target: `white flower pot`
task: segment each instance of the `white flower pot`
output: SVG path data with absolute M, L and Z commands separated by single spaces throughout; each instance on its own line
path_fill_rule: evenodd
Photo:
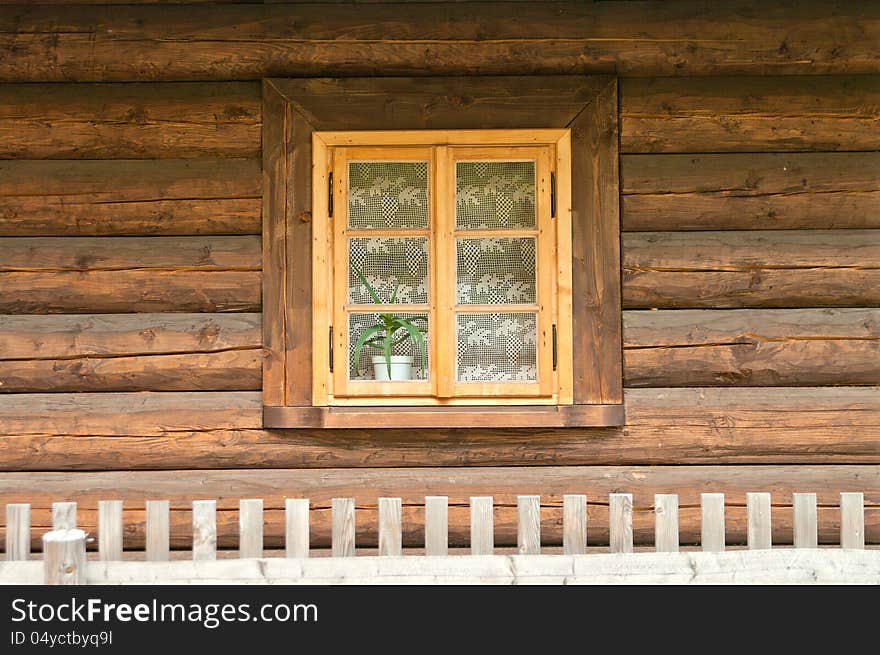
M 412 372 L 413 356 L 392 355 L 390 359 L 391 363 L 391 377 L 388 376 L 388 367 L 386 358 L 382 355 L 372 357 L 372 361 L 374 368 L 374 376 L 376 381 L 388 381 L 389 379 L 393 381 L 408 380 L 412 380 Z

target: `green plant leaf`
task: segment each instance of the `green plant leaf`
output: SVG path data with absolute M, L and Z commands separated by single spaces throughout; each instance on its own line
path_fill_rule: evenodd
M 370 296 L 376 304 L 384 304 L 377 292 L 374 288 L 367 280 L 362 272 L 356 268 L 352 268 L 361 281 L 366 287 Z
M 405 319 L 399 319 L 399 323 L 402 328 L 406 330 L 409 336 L 413 341 L 419 351 L 420 357 L 422 364 L 421 369 L 426 370 L 426 363 L 425 342 L 423 337 L 419 328 L 409 321 Z
M 385 329 L 383 325 L 374 325 L 369 327 L 361 334 L 356 343 L 354 351 L 354 361 L 359 363 L 362 348 L 367 342 L 371 336 Z M 385 340 L 385 337 L 380 338 Z
M 396 301 L 398 292 L 401 285 L 398 281 L 395 286 L 390 297 L 389 303 L 393 305 Z

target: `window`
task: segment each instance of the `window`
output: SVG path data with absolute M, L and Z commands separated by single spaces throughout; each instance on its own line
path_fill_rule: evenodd
M 616 82 L 612 77 L 550 77 L 264 80 L 263 141 L 264 173 L 264 368 L 264 427 L 549 427 L 623 425 L 619 243 Z
M 498 402 L 509 404 L 571 404 L 571 279 L 569 130 L 371 132 L 316 132 L 313 136 L 314 188 L 327 187 L 334 199 L 313 213 L 313 238 L 323 247 L 313 249 L 313 335 L 328 335 L 326 358 L 315 342 L 313 353 L 313 403 L 321 405 L 450 405 Z M 561 191 L 565 210 L 556 209 Z

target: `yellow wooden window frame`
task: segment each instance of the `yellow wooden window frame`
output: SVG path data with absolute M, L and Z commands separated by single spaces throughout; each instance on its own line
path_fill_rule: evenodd
M 570 129 L 505 130 L 437 130 L 313 132 L 312 139 L 313 169 L 312 327 L 313 343 L 313 406 L 499 405 L 572 405 L 571 192 Z M 429 303 L 425 305 L 382 305 L 389 310 L 429 313 L 429 380 L 415 382 L 361 382 L 348 380 L 348 312 L 371 310 L 372 305 L 347 306 L 348 238 L 362 234 L 347 227 L 347 162 L 359 160 L 429 161 L 430 224 L 428 230 L 369 230 L 370 236 L 406 236 L 423 235 L 429 237 Z M 462 236 L 486 236 L 481 231 L 455 231 L 455 163 L 476 160 L 534 160 L 536 164 L 536 226 L 534 230 L 490 230 L 492 236 L 536 236 L 538 297 L 536 305 L 455 306 L 455 239 Z M 461 383 L 455 379 L 455 316 L 459 313 L 486 313 L 519 310 L 538 313 L 538 382 Z M 551 216 L 551 172 L 555 177 L 556 212 Z M 333 216 L 327 192 L 330 173 L 333 177 Z M 553 325 L 556 333 L 556 369 L 552 366 Z M 332 347 L 327 345 L 332 326 Z M 331 356 L 336 364 L 330 373 Z

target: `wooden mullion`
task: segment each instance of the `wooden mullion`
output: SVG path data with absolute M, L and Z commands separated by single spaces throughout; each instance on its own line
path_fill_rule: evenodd
M 456 335 L 454 307 L 456 298 L 455 241 L 455 213 L 454 162 L 447 146 L 437 146 L 434 151 L 436 190 L 434 208 L 434 259 L 436 263 L 436 282 L 433 287 L 436 306 L 435 322 L 437 327 L 432 341 L 435 345 L 435 371 L 437 383 L 436 393 L 439 398 L 451 398 L 454 394 L 456 371 Z
M 334 203 L 334 214 L 332 222 L 333 236 L 332 272 L 333 280 L 333 303 L 332 307 L 333 325 L 332 347 L 334 351 L 333 394 L 343 396 L 347 394 L 347 388 L 349 372 L 349 342 L 348 315 L 343 306 L 348 294 L 347 282 L 348 254 L 347 222 L 348 218 L 347 190 L 348 186 L 348 152 L 346 148 L 335 148 L 333 153 Z
M 538 379 L 541 395 L 550 395 L 554 390 L 554 374 L 552 360 L 553 337 L 552 328 L 554 317 L 553 282 L 555 267 L 553 255 L 553 227 L 551 213 L 551 165 L 549 148 L 543 148 L 536 161 L 536 222 L 540 232 L 537 241 L 536 275 L 537 297 L 539 308 L 537 320 L 538 343 L 537 360 Z

